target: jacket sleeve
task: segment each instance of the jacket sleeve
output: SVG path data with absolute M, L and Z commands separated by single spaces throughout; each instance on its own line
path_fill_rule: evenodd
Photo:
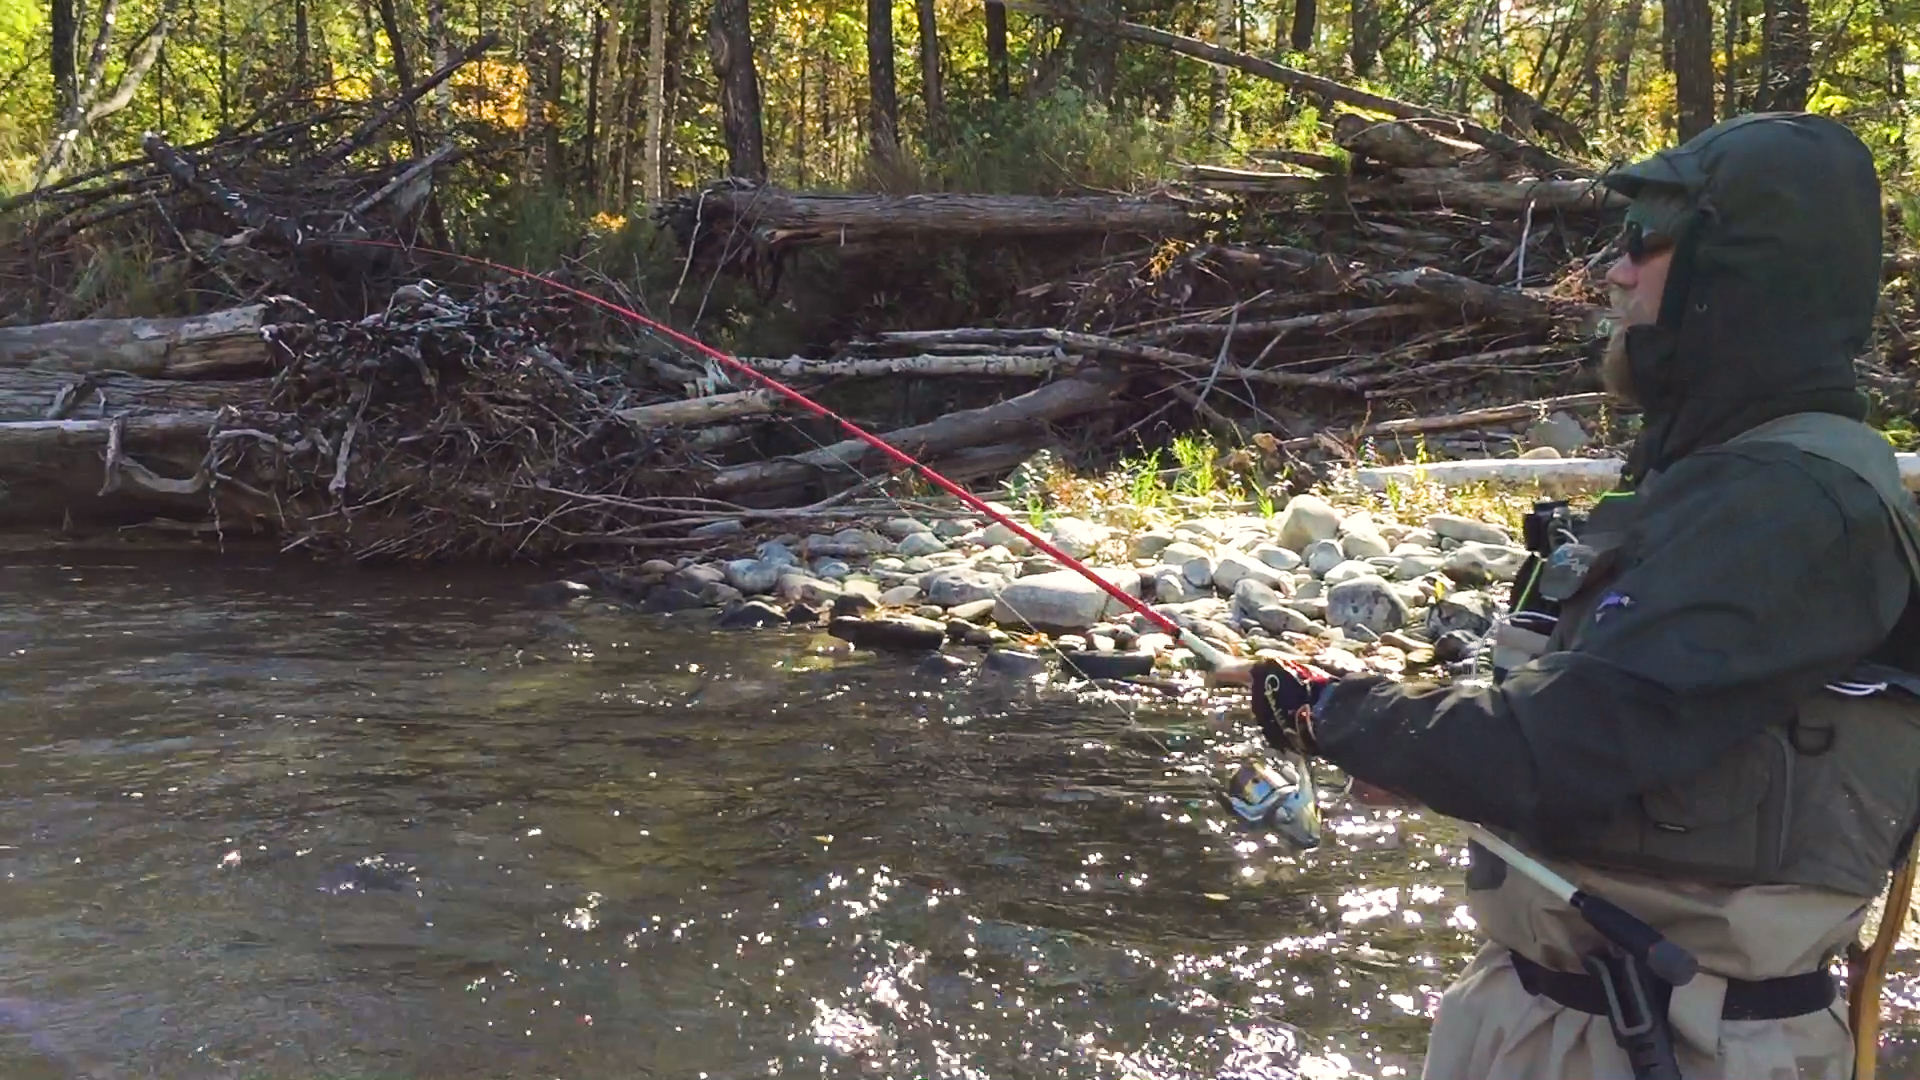
M 1612 589 L 1627 599 L 1570 630 L 1569 647 L 1515 669 L 1497 688 L 1471 683 L 1451 688 L 1365 677 L 1343 680 L 1327 692 L 1315 710 L 1314 733 L 1321 756 L 1358 778 L 1449 815 L 1543 840 L 1600 826 L 1646 789 L 1693 774 L 1770 721 L 1790 719 L 1796 701 L 1844 672 L 1889 635 L 1907 602 L 1910 579 L 1885 510 L 1869 485 L 1831 463 L 1782 448 L 1703 451 L 1677 463 L 1645 497 L 1636 553 Z

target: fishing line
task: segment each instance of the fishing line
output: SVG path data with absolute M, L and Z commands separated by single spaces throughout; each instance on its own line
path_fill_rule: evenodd
M 675 346 L 720 365 L 721 371 L 741 374 L 810 413 L 830 421 L 895 464 L 907 468 L 972 509 L 1002 525 L 1059 564 L 1074 571 L 1194 653 L 1209 669 L 1218 670 L 1234 658 L 1132 595 L 945 476 L 820 403 L 730 355 L 624 305 L 532 271 L 480 257 L 424 246 L 379 239 L 339 238 L 331 242 L 388 249 L 443 258 L 531 281 L 614 313 L 642 327 Z M 1107 698 L 1129 724 L 1149 737 L 1170 758 L 1174 753 L 1150 731 L 1140 727 L 1135 716 L 1111 696 Z M 1047 645 L 1063 662 L 1068 662 L 1063 649 L 1042 635 Z M 867 481 L 851 462 L 836 458 L 835 463 Z M 1299 763 L 1303 778 L 1310 780 L 1310 763 L 1303 759 Z M 900 501 L 883 490 L 881 495 L 899 507 Z M 803 431 L 802 435 L 817 446 L 822 445 Z M 1016 609 L 1015 616 L 1028 621 Z

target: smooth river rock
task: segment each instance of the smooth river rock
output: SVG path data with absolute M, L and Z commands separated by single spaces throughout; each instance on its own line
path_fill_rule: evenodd
M 1327 621 L 1329 626 L 1340 629 L 1358 626 L 1363 627 L 1377 635 L 1402 628 L 1406 623 L 1408 612 L 1406 604 L 1385 580 L 1374 574 L 1344 581 L 1329 588 L 1326 599 Z
M 1293 496 L 1279 518 L 1276 538 L 1279 545 L 1297 552 L 1303 552 L 1308 545 L 1316 541 L 1337 539 L 1342 515 L 1323 499 L 1307 494 Z
M 1124 605 L 1076 571 L 1060 570 L 1054 572 L 1025 576 L 1009 584 L 996 599 L 993 618 L 996 623 L 1016 626 L 1024 624 L 1043 631 L 1080 631 L 1104 620 L 1109 613 L 1122 610 Z M 1095 572 L 1131 596 L 1139 596 L 1141 589 L 1141 573 L 1132 569 L 1095 568 Z
M 1008 577 L 966 566 L 951 566 L 927 573 L 919 579 L 919 587 L 929 603 L 948 608 L 993 599 L 1011 581 Z

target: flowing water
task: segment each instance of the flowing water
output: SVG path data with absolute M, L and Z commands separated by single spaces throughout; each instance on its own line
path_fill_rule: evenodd
M 1206 780 L 1254 745 L 1230 697 L 1117 696 L 990 676 L 946 680 L 807 632 L 722 633 L 702 619 L 536 607 L 509 573 L 331 570 L 285 560 L 64 554 L 0 557 L 0 1077 L 549 1078 L 682 1077 L 1385 1077 L 1415 1075 L 1435 997 L 1475 944 L 1461 907 L 1462 841 L 1443 821 L 1341 805 L 1321 849 L 1303 855 L 1229 829 Z M 1920 992 L 1904 974 L 1888 988 L 1904 1026 Z

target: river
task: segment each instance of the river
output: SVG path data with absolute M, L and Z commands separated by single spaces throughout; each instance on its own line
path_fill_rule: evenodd
M 595 608 L 539 608 L 521 572 L 335 569 L 287 558 L 72 553 L 0 555 L 0 793 L 0 1074 L 10 1078 L 230 1077 L 314 1080 L 659 1077 L 1390 1077 L 1415 1075 L 1436 995 L 1474 948 L 1462 907 L 1460 836 L 1431 816 L 1341 806 L 1320 849 L 1303 854 L 1232 831 L 1204 782 L 1254 745 L 1227 722 L 1233 700 L 1097 694 L 994 677 L 947 680 L 808 632 L 728 633 L 703 629 L 699 616 L 645 617 Z M 1888 994 L 1902 1045 L 1920 1030 L 1912 951 L 1903 953 Z M 1913 1061 L 1890 1049 L 1886 1075 L 1913 1075 Z

